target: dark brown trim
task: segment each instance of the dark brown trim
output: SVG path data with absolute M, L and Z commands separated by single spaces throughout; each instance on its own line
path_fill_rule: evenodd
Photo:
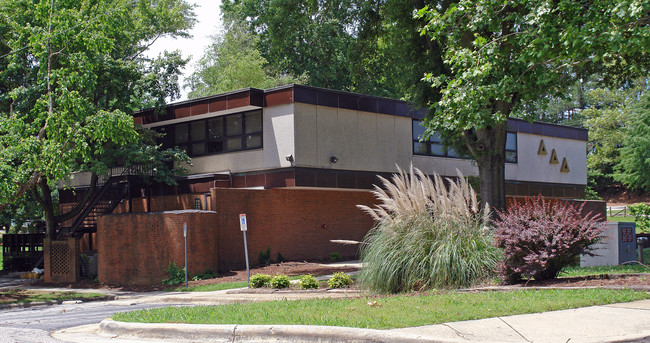
M 302 103 L 314 105 L 384 114 L 411 118 L 421 120 L 426 116 L 426 110 L 417 108 L 404 101 L 346 92 L 316 87 L 291 84 L 265 90 L 250 88 L 176 103 L 168 105 L 164 115 L 156 114 L 152 108 L 134 112 L 134 121 L 138 124 L 147 124 L 165 120 L 180 118 L 247 106 L 267 107 L 293 103 Z M 584 141 L 588 141 L 588 130 L 586 129 L 539 122 L 530 122 L 515 118 L 508 118 L 508 127 L 509 131 Z

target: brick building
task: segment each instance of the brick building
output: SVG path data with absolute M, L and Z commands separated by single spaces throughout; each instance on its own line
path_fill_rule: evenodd
M 191 273 L 200 273 L 208 269 L 224 271 L 244 266 L 243 242 L 237 215 L 246 212 L 248 220 L 249 257 L 255 265 L 259 252 L 270 248 L 272 260 L 279 255 L 289 260 L 328 259 L 333 251 L 350 258 L 357 254 L 357 247 L 332 244 L 331 239 L 361 240 L 373 224 L 371 218 L 356 208 L 357 204 L 371 205 L 374 200 L 369 191 L 378 181 L 377 175 L 390 176 L 398 167 L 407 168 L 411 163 L 426 173 L 455 176 L 457 168 L 465 175 L 478 175 L 477 168 L 472 161 L 458 158 L 453 150 L 445 148 L 435 135 L 427 142 L 420 142 L 422 112 L 415 110 L 406 102 L 299 85 L 287 85 L 267 90 L 246 89 L 167 105 L 165 114 L 155 114 L 153 110 L 144 110 L 134 114 L 135 123 L 166 134 L 161 142 L 165 146 L 177 146 L 185 149 L 193 159 L 189 174 L 178 178 L 178 186 L 154 185 L 150 187 L 131 181 L 111 210 L 113 214 L 97 217 L 95 232 L 85 236 L 84 249 L 97 250 L 99 281 L 115 283 L 151 283 L 160 281 L 169 262 L 183 263 L 181 250 L 183 224 L 187 222 Z M 587 131 L 582 129 L 510 119 L 508 125 L 506 176 L 506 192 L 509 197 L 542 194 L 549 197 L 569 199 L 582 198 L 586 182 L 586 153 Z M 88 183 L 88 175 L 72 175 L 69 182 L 79 189 Z M 62 192 L 63 202 L 74 203 L 75 197 L 70 193 Z

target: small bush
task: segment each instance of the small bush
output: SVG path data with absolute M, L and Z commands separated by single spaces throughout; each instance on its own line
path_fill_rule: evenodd
M 505 257 L 499 268 L 499 274 L 506 282 L 513 283 L 519 281 L 522 277 L 540 280 L 555 278 L 562 268 L 569 265 L 578 258 L 580 254 L 591 254 L 591 246 L 601 240 L 601 235 L 605 228 L 605 223 L 597 221 L 601 215 L 592 215 L 582 216 L 581 212 L 584 205 L 576 207 L 567 202 L 555 201 L 547 201 L 541 196 L 533 198 L 526 198 L 523 203 L 514 203 L 509 206 L 506 212 L 497 212 L 495 239 L 496 243 L 505 250 Z
M 257 274 L 250 277 L 250 286 L 253 288 L 260 288 L 268 285 L 271 280 L 271 276 L 266 274 Z
M 459 173 L 458 180 L 444 179 L 437 175 L 431 179 L 413 166 L 408 174 L 401 170 L 398 175 L 394 175 L 391 181 L 382 178 L 383 186 L 375 188 L 374 196 L 382 202 L 374 208 L 358 206 L 373 216 L 377 224 L 366 236 L 361 247 L 361 258 L 364 265 L 359 275 L 358 281 L 372 290 L 385 293 L 396 293 L 441 288 L 452 288 L 465 287 L 484 281 L 495 274 L 501 255 L 500 249 L 495 246 L 492 231 L 487 222 L 489 213 L 481 210 L 475 193 L 465 178 Z
M 643 203 L 631 205 L 629 207 L 631 215 L 635 216 L 636 228 L 636 233 L 650 233 L 650 205 Z
M 268 246 L 266 251 L 260 251 L 258 259 L 259 260 L 259 264 L 263 266 L 267 266 L 270 265 L 271 261 L 271 253 L 270 246 L 269 248 Z
M 163 280 L 162 283 L 164 285 L 174 285 L 186 282 L 185 281 L 185 272 L 184 268 L 178 267 L 174 262 L 170 262 L 169 267 L 165 271 L 169 276 L 169 278 Z
M 353 282 L 352 278 L 348 274 L 341 272 L 337 272 L 327 281 L 328 287 L 333 289 L 346 287 L 352 284 Z
M 287 275 L 282 274 L 278 274 L 278 275 L 273 276 L 271 280 L 270 281 L 270 285 L 272 288 L 276 288 L 280 289 L 287 288 L 290 286 L 290 281 Z
M 333 263 L 334 262 L 341 260 L 342 258 L 341 254 L 337 252 L 332 252 L 330 255 L 330 259 Z
M 285 262 L 286 260 L 282 254 L 278 252 L 276 262 L 277 260 L 277 263 Z
M 319 286 L 318 282 L 314 276 L 310 275 L 306 275 L 302 277 L 301 276 L 300 283 L 302 289 L 317 289 Z
M 204 273 L 200 274 L 197 274 L 192 277 L 192 280 L 195 281 L 209 279 L 215 278 L 219 275 L 218 274 L 209 269 L 207 269 Z

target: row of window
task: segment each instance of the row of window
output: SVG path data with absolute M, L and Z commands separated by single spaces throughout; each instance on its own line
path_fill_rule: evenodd
M 190 157 L 262 148 L 262 110 L 239 113 L 159 127 L 154 130 L 165 134 L 161 142 L 164 148 L 176 146 L 186 151 Z
M 433 133 L 430 137 L 428 141 L 419 141 L 424 134 L 426 128 L 421 125 L 421 121 L 413 120 L 413 137 L 413 154 L 418 155 L 437 156 L 444 157 L 463 158 L 452 148 L 444 145 L 441 138 L 437 133 Z M 505 158 L 506 162 L 511 163 L 517 163 L 517 138 L 516 133 L 508 132 L 506 137 Z

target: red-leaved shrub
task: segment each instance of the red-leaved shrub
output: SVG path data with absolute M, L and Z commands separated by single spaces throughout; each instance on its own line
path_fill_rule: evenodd
M 581 215 L 583 205 L 578 207 L 566 202 L 554 200 L 546 200 L 541 196 L 531 198 L 526 198 L 523 203 L 512 202 L 505 212 L 497 212 L 497 218 L 494 223 L 496 244 L 504 249 L 505 256 L 499 267 L 499 274 L 506 282 L 513 283 L 518 281 L 523 277 L 538 280 L 551 279 L 556 277 L 562 268 L 574 262 L 580 254 L 592 254 L 592 245 L 601 240 L 601 235 L 605 228 L 605 222 L 599 222 L 600 214 L 594 215 L 590 213 L 585 216 Z

